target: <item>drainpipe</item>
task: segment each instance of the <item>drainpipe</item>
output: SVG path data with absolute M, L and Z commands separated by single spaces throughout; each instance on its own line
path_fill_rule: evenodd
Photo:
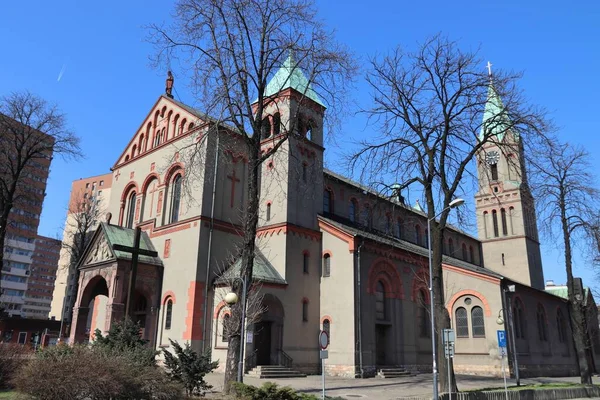
M 357 247 L 357 262 L 356 262 L 358 297 L 357 317 L 358 323 L 358 340 L 359 356 L 359 360 L 360 378 L 364 378 L 363 360 L 362 339 L 362 334 L 361 303 L 361 291 L 362 293 L 361 284 L 361 271 L 360 267 L 361 261 L 361 249 L 364 243 L 364 240 L 361 240 L 361 244 Z M 354 237 L 356 238 L 356 234 Z
M 212 241 L 214 225 L 214 217 L 217 181 L 217 177 L 219 157 L 219 141 L 220 137 L 217 129 L 217 134 L 215 149 L 214 173 L 213 178 L 213 186 L 211 207 L 210 222 L 207 257 L 204 298 L 205 297 L 203 315 L 203 332 L 202 349 L 206 350 L 207 335 L 208 303 L 209 303 L 208 299 L 209 287 L 208 283 L 210 278 L 210 270 L 212 247 Z
M 156 324 L 154 338 L 153 348 L 157 349 L 162 343 L 162 329 L 160 329 L 161 323 L 160 313 L 162 300 L 161 296 L 162 296 L 163 285 L 164 273 L 164 266 L 161 265 L 159 275 L 159 287 L 158 294 L 159 292 L 159 297 L 157 302 L 158 304 L 156 308 L 156 318 L 155 320 Z M 160 338 L 158 337 L 160 332 Z

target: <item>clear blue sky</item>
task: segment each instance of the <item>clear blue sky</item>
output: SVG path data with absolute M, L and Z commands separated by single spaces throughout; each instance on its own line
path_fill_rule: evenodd
M 3 5 L 3 20 L 0 29 L 3 56 L 0 66 L 0 94 L 27 89 L 58 105 L 68 116 L 69 124 L 81 137 L 86 160 L 67 163 L 58 158 L 53 161 L 40 228 L 40 234 L 56 237 L 61 234 L 71 182 L 76 179 L 107 172 L 164 88 L 165 71 L 150 68 L 148 58 L 153 49 L 145 41 L 144 24 L 169 21 L 172 3 L 165 1 L 120 1 L 88 2 L 60 1 L 8 2 Z M 596 170 L 600 171 L 598 119 L 600 83 L 598 73 L 600 58 L 600 2 L 590 0 L 568 4 L 563 1 L 466 0 L 455 2 L 432 0 L 424 2 L 388 0 L 319 0 L 319 14 L 330 27 L 336 29 L 338 39 L 346 44 L 360 57 L 386 52 L 398 43 L 411 45 L 436 32 L 443 32 L 468 47 L 481 47 L 481 56 L 496 66 L 525 72 L 522 87 L 531 101 L 550 110 L 565 139 L 584 145 L 591 152 Z M 342 132 L 337 134 L 338 147 L 327 152 L 328 165 L 335 165 L 338 154 L 349 146 L 350 138 L 370 134 L 361 118 L 349 118 Z M 566 281 L 558 253 L 549 245 L 543 245 L 545 277 L 560 282 Z M 360 77 L 354 97 L 364 105 L 369 93 Z M 194 103 L 183 82 L 176 80 L 177 93 L 183 102 Z M 591 282 L 594 272 L 580 262 L 576 272 Z M 65 65 L 61 81 L 56 80 Z

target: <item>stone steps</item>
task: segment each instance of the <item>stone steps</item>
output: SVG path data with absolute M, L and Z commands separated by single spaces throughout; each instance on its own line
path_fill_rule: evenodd
M 393 378 L 397 378 L 402 377 L 411 376 L 411 373 L 400 367 L 386 367 L 378 369 L 378 371 L 377 376 L 384 379 Z
M 249 371 L 246 376 L 256 377 L 260 379 L 266 379 L 289 378 L 295 378 L 306 377 L 306 375 L 298 371 L 282 366 L 272 365 L 267 366 L 258 366 Z

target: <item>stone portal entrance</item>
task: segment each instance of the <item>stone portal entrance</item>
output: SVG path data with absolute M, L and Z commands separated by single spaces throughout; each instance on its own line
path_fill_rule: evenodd
M 261 314 L 259 322 L 254 323 L 252 331 L 255 339 L 252 348 L 247 349 L 255 354 L 256 360 L 256 365 L 282 365 L 283 330 L 284 314 L 283 306 L 278 298 L 271 294 L 266 294 L 263 299 L 261 307 L 265 311 Z
M 131 270 L 131 254 L 114 248 L 132 247 L 135 230 L 102 223 L 85 251 L 78 267 L 80 273 L 77 299 L 74 306 L 70 338 L 70 343 L 80 343 L 89 340 L 89 331 L 90 303 L 100 296 L 106 296 L 106 300 L 101 303 L 105 309 L 98 315 L 104 315 L 104 323 L 97 324 L 100 329 L 106 332 L 113 323 L 124 318 Z M 160 288 L 162 276 L 162 261 L 157 257 L 140 255 L 135 283 L 135 288 L 131 318 L 141 324 L 143 337 L 155 346 L 155 334 L 158 321 L 160 302 Z M 141 233 L 140 249 L 155 251 L 147 234 Z M 95 303 L 94 308 L 99 307 Z

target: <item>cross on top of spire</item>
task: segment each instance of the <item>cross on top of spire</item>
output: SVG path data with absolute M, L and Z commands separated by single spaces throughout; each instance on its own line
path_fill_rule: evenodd
M 493 64 L 492 65 L 490 61 L 488 61 L 486 66 L 488 70 L 488 74 L 491 78 L 492 74 L 491 68 Z

